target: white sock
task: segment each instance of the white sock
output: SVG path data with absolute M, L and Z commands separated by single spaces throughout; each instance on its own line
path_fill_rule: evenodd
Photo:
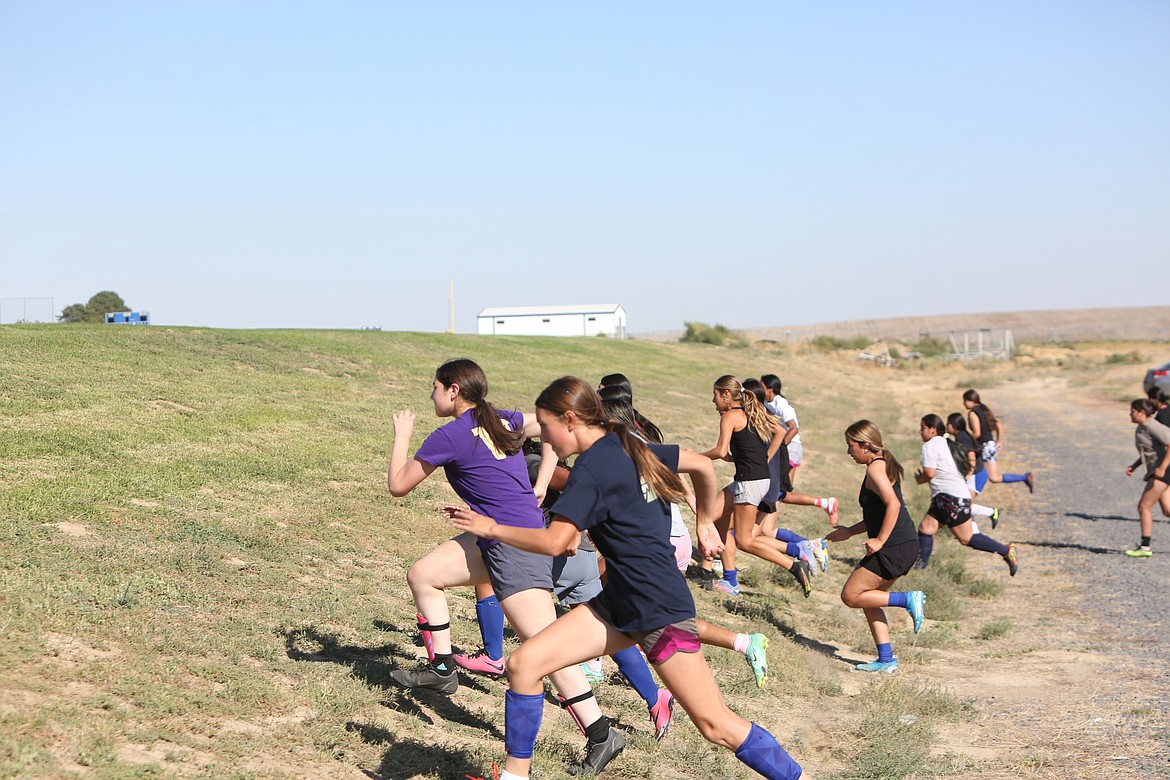
M 736 636 L 733 649 L 738 653 L 746 655 L 747 651 L 750 646 L 750 639 L 749 635 L 742 633 L 738 633 Z
M 993 508 L 977 504 L 972 504 L 971 508 L 971 512 L 973 516 L 991 517 L 993 514 Z
M 501 770 L 499 777 L 499 780 L 528 780 L 528 775 L 523 776 L 511 773 L 506 770 Z
M 829 507 L 829 498 L 821 497 L 817 497 L 815 500 L 815 506 L 819 508 L 827 510 Z

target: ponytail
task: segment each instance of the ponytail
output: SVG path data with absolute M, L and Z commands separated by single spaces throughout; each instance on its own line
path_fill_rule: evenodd
M 565 376 L 551 383 L 536 399 L 535 406 L 559 417 L 572 410 L 579 421 L 585 426 L 601 428 L 618 436 L 623 448 L 634 464 L 640 478 L 656 497 L 670 503 L 677 503 L 685 500 L 685 491 L 680 477 L 668 468 L 647 446 L 643 441 L 633 434 L 629 425 L 617 419 L 610 419 L 597 392 L 577 377 Z
M 461 398 L 473 405 L 471 412 L 476 425 L 485 432 L 496 450 L 506 455 L 513 455 L 520 452 L 524 438 L 523 430 L 513 430 L 506 425 L 496 409 L 486 398 L 488 391 L 488 384 L 482 368 L 472 360 L 465 358 L 459 358 L 445 362 L 436 370 L 435 377 L 445 388 L 457 383 Z
M 883 444 L 880 430 L 875 424 L 868 420 L 863 419 L 855 422 L 846 429 L 845 436 L 849 439 L 856 442 L 864 449 L 875 454 L 884 460 L 886 474 L 892 484 L 899 482 L 903 477 L 904 469 L 890 450 Z

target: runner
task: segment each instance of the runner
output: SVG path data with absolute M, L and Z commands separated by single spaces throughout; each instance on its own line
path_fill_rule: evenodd
M 546 388 L 535 402 L 543 436 L 563 459 L 578 454 L 566 489 L 552 510 L 553 519 L 548 528 L 520 528 L 500 524 L 466 507 L 448 507 L 445 511 L 459 529 L 535 552 L 554 554 L 574 550 L 582 530 L 587 530 L 608 561 L 606 586 L 586 610 L 576 608 L 520 647 L 509 659 L 509 688 L 505 710 L 507 759 L 501 780 L 527 778 L 543 709 L 542 677 L 552 671 L 594 656 L 639 644 L 652 665 L 707 740 L 735 751 L 736 757 L 764 777 L 797 780 L 803 771 L 767 730 L 740 717 L 728 708 L 702 655 L 695 625 L 694 602 L 684 580 L 675 575 L 674 552 L 667 538 L 666 511 L 659 501 L 682 500 L 682 485 L 675 473 L 678 469 L 692 475 L 699 512 L 696 531 L 705 556 L 715 555 L 720 546 L 712 521 L 717 506 L 714 470 L 709 460 L 672 446 L 647 446 L 620 423 L 606 421 L 597 392 L 576 377 L 563 377 Z M 609 740 L 598 748 L 597 771 L 624 747 L 624 738 L 611 728 Z
M 841 542 L 863 532 L 867 534 L 864 556 L 846 581 L 841 593 L 842 602 L 849 607 L 862 609 L 878 652 L 876 660 L 854 666 L 858 671 L 894 673 L 898 667 L 892 648 L 884 606 L 903 607 L 911 614 L 915 634 L 920 631 L 924 615 L 925 594 L 921 591 L 889 592 L 895 581 L 911 569 L 918 553 L 914 527 L 901 493 L 902 467 L 882 442 L 880 430 L 869 420 L 858 420 L 845 431 L 847 454 L 866 469 L 858 499 L 862 512 L 862 520 L 852 526 L 836 528 L 825 537 L 832 542 Z

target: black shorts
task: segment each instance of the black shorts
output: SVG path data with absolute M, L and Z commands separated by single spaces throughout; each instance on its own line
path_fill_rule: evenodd
M 1152 470 L 1147 478 L 1153 481 L 1160 481 L 1167 484 L 1170 484 L 1170 469 L 1167 469 L 1167 472 L 1161 477 L 1156 476 Z
M 944 493 L 938 493 L 932 498 L 928 514 L 941 524 L 952 528 L 971 520 L 971 499 L 963 498 Z
M 917 539 L 913 539 L 891 546 L 885 546 L 875 554 L 866 556 L 860 561 L 859 566 L 876 574 L 884 580 L 893 581 L 909 572 L 919 557 L 919 544 Z

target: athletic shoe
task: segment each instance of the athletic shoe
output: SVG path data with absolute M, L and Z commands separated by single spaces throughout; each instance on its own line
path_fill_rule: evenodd
M 414 670 L 398 669 L 390 672 L 389 676 L 392 681 L 405 688 L 430 690 L 445 694 L 452 694 L 459 688 L 458 675 L 453 669 L 448 675 L 443 675 L 432 666 L 428 664 Z
M 656 704 L 648 710 L 655 729 L 655 738 L 660 741 L 665 737 L 671 725 L 675 700 L 671 692 L 665 689 L 659 689 Z
M 585 758 L 581 764 L 569 766 L 569 774 L 574 776 L 600 773 L 610 761 L 622 752 L 626 746 L 626 742 L 623 736 L 610 726 L 606 739 L 600 742 L 587 741 L 585 748 Z
M 1008 544 L 1008 551 L 1003 557 L 1009 566 L 1010 576 L 1014 577 L 1017 573 L 1018 569 L 1018 564 L 1017 549 L 1015 543 Z
M 1030 493 L 1034 493 L 1035 480 L 1032 472 L 1026 472 L 1024 481 L 1028 488 Z
M 819 561 L 822 572 L 827 572 L 829 567 L 829 557 L 827 553 L 827 541 L 823 536 L 821 538 L 812 540 L 812 548 L 815 558 Z
M 838 499 L 834 497 L 830 497 L 828 500 L 828 506 L 824 508 L 829 517 L 830 526 L 836 526 L 838 521 L 838 508 L 839 504 Z
M 805 599 L 809 597 L 813 589 L 811 581 L 811 569 L 803 560 L 795 560 L 790 571 L 797 580 L 803 590 Z
M 579 663 L 579 665 L 584 673 L 588 683 L 592 686 L 602 682 L 605 676 L 603 669 L 596 669 L 592 667 L 586 662 Z
M 919 633 L 924 616 L 924 609 L 925 595 L 923 591 L 912 591 L 907 594 L 907 604 L 906 608 L 909 612 L 913 620 L 913 628 L 915 634 Z
M 1143 547 L 1139 545 L 1134 549 L 1124 551 L 1126 555 L 1133 558 L 1145 558 L 1152 557 L 1152 549 L 1148 547 Z
M 998 525 L 1000 520 L 1001 514 L 1001 510 L 998 508 L 993 508 L 991 516 L 992 529 L 994 530 Z
M 813 549 L 813 545 L 812 541 L 807 539 L 798 543 L 799 558 L 808 565 L 811 574 L 815 577 L 818 567 Z
M 760 633 L 756 633 L 749 636 L 749 645 L 745 655 L 750 667 L 756 679 L 757 687 L 762 688 L 766 685 L 768 670 L 766 652 L 769 642 L 768 637 Z
M 506 664 L 503 658 L 496 660 L 491 658 L 484 647 L 472 654 L 454 654 L 453 659 L 456 665 L 468 671 L 496 678 L 505 674 Z
M 898 670 L 898 664 L 896 660 L 885 662 L 875 660 L 873 661 L 856 665 L 855 668 L 857 671 L 868 672 L 881 672 L 891 674 Z
M 740 593 L 740 588 L 738 584 L 732 585 L 726 578 L 721 578 L 713 581 L 712 586 L 713 589 L 732 596 L 738 596 Z
M 699 588 L 707 590 L 712 590 L 715 579 L 713 572 L 699 567 L 697 576 Z

